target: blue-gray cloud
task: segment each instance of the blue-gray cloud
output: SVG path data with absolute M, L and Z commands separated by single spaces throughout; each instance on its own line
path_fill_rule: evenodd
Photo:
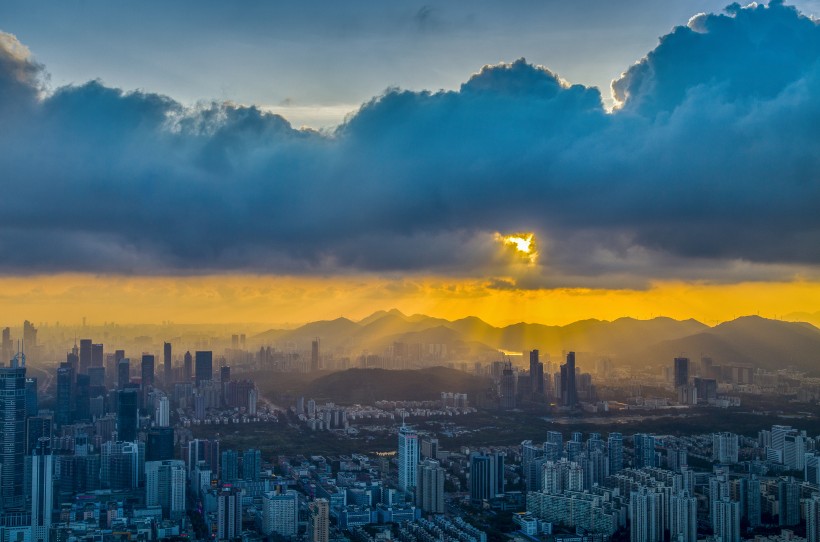
M 701 15 L 661 39 L 659 46 L 612 84 L 622 107 L 608 114 L 597 89 L 564 83 L 552 71 L 520 61 L 484 68 L 455 91 L 419 92 L 391 89 L 370 101 L 331 135 L 293 129 L 285 119 L 254 108 L 219 102 L 188 108 L 165 96 L 110 88 L 97 81 L 42 94 L 45 73 L 10 35 L 0 35 L 0 219 L 1 271 L 8 273 L 71 271 L 145 273 L 260 272 L 264 273 L 431 272 L 475 276 L 508 274 L 492 240 L 493 231 L 536 231 L 544 265 L 519 276 L 522 287 L 636 285 L 653 278 L 724 280 L 785 278 L 799 269 L 816 270 L 820 259 L 820 89 L 820 27 L 794 9 L 773 1 L 767 6 L 729 7 L 724 15 Z

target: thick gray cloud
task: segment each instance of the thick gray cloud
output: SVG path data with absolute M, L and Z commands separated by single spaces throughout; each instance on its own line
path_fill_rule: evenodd
M 513 275 L 493 238 L 493 232 L 536 231 L 543 265 L 520 272 L 520 286 L 635 286 L 653 278 L 734 280 L 785 278 L 797 270 L 816 270 L 820 259 L 820 40 L 819 24 L 774 1 L 767 6 L 730 7 L 725 15 L 702 15 L 664 37 L 656 48 L 612 85 L 623 106 L 609 115 L 597 89 L 563 83 L 553 72 L 521 61 L 486 67 L 455 91 L 415 92 L 391 89 L 367 103 L 332 135 L 294 129 L 282 117 L 222 102 L 187 108 L 167 97 L 144 92 L 125 92 L 94 81 L 40 95 L 44 71 L 10 35 L 0 35 L 0 202 L 0 270 L 7 273 L 67 271 L 146 273 L 188 273 L 243 271 L 269 273 L 428 272 L 472 276 Z M 435 12 L 418 14 L 426 25 Z

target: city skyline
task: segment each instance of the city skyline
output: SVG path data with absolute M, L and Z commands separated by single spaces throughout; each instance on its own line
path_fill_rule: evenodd
M 693 318 L 712 324 L 748 314 L 816 322 L 820 296 L 817 160 L 815 64 L 820 55 L 816 2 L 718 6 L 711 2 L 657 4 L 635 0 L 617 7 L 602 2 L 568 7 L 514 3 L 506 11 L 487 3 L 469 11 L 450 3 L 367 11 L 368 3 L 353 4 L 348 12 L 317 2 L 312 12 L 252 4 L 243 12 L 210 3 L 171 29 L 142 8 L 107 8 L 90 1 L 85 18 L 56 7 L 25 10 L 11 1 L 0 9 L 0 118 L 8 128 L 0 137 L 4 182 L 0 311 L 36 321 L 110 320 L 113 306 L 119 322 L 294 323 L 345 316 L 356 319 L 386 308 L 450 318 L 474 315 L 500 326 L 520 321 L 560 325 L 587 318 Z M 295 127 L 299 107 L 330 108 L 352 101 L 353 111 L 313 129 Z M 303 53 L 314 61 L 323 44 L 342 69 L 369 47 L 371 61 L 343 76 L 321 64 L 298 64 Z M 223 17 L 237 24 L 215 41 L 225 47 L 217 55 L 196 47 Z M 161 45 L 171 34 L 191 40 L 164 64 Z M 282 83 L 256 76 L 267 51 Z M 293 26 L 272 43 L 260 22 Z M 232 54 L 236 60 L 224 74 L 207 62 Z M 138 29 L 113 34 L 125 15 L 136 17 Z M 92 59 L 87 52 L 106 38 L 113 46 Z M 243 90 L 221 93 L 214 89 L 228 78 Z M 437 51 L 424 69 L 422 52 Z M 478 35 L 498 38 L 475 47 Z M 64 41 L 79 30 L 88 37 Z M 129 61 L 112 62 L 118 52 Z

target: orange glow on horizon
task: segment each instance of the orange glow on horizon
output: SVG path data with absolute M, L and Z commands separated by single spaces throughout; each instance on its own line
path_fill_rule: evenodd
M 450 319 L 477 316 L 497 327 L 523 321 L 561 325 L 588 318 L 611 320 L 626 316 L 641 319 L 663 316 L 679 319 L 693 318 L 710 325 L 744 315 L 755 314 L 770 318 L 801 319 L 790 314 L 799 312 L 814 313 L 820 305 L 820 283 L 803 281 L 712 285 L 676 282 L 656 282 L 647 290 L 620 290 L 567 288 L 532 290 L 496 290 L 483 280 L 439 277 L 395 278 L 364 276 L 326 278 L 314 277 L 276 277 L 249 275 L 223 275 L 192 277 L 140 277 L 73 275 L 50 275 L 33 277 L 0 277 L 0 324 L 14 326 L 26 319 L 36 322 L 78 324 L 85 315 L 90 322 L 153 323 L 168 321 L 179 323 L 261 323 L 279 325 L 345 317 L 358 320 L 378 310 L 396 308 L 407 314 L 419 313 Z

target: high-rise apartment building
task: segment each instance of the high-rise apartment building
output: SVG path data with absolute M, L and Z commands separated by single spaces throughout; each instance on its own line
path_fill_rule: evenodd
M 400 490 L 406 492 L 412 491 L 416 483 L 416 478 L 417 468 L 419 461 L 419 441 L 417 433 L 406 426 L 402 426 L 399 430 L 398 437 L 398 485 Z

